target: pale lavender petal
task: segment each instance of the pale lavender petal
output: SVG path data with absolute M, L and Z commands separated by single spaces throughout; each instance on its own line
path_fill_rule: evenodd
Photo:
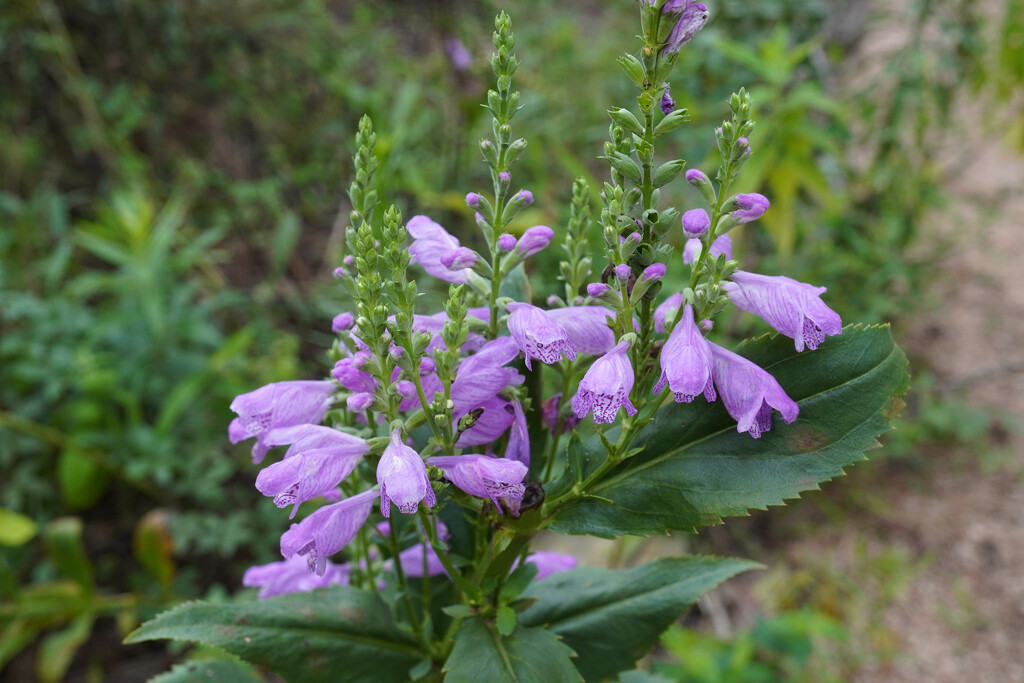
M 409 248 L 412 263 L 419 263 L 430 275 L 446 281 L 458 284 L 464 283 L 469 279 L 470 269 L 450 271 L 441 261 L 442 257 L 460 247 L 458 239 L 451 235 L 441 226 L 428 217 L 420 215 L 410 219 L 406 225 L 407 232 L 414 238 Z
M 683 309 L 682 316 L 673 329 L 660 354 L 661 378 L 654 388 L 654 393 L 659 393 L 667 384 L 673 393 L 676 402 L 690 402 L 699 394 L 703 393 L 708 402 L 715 401 L 716 395 L 712 379 L 713 361 L 709 344 L 698 329 L 694 319 L 693 309 L 690 304 L 686 304 Z
M 394 502 L 402 513 L 409 514 L 416 512 L 419 502 L 423 502 L 430 508 L 437 503 L 422 460 L 415 450 L 403 444 L 400 429 L 392 429 L 390 441 L 383 453 L 377 467 L 377 478 L 380 489 L 380 507 L 382 515 L 386 518 L 390 516 L 390 503 Z
M 307 561 L 299 555 L 294 555 L 288 560 L 250 567 L 243 576 L 242 582 L 245 587 L 260 587 L 258 596 L 261 600 L 276 596 L 297 592 L 308 592 L 318 588 L 334 585 L 348 585 L 349 571 L 347 565 L 336 565 L 325 561 L 325 570 L 322 576 L 310 572 L 307 567 Z
M 577 348 L 570 340 L 566 329 L 550 314 L 556 311 L 565 311 L 570 309 L 556 309 L 548 312 L 526 303 L 513 302 L 506 305 L 509 315 L 507 324 L 512 338 L 525 354 L 527 368 L 531 369 L 531 359 L 535 358 L 547 364 L 558 362 L 564 356 L 570 360 L 575 360 L 577 353 Z
M 827 289 L 799 282 L 784 276 L 768 276 L 740 271 L 735 271 L 730 280 L 722 285 L 732 302 L 742 309 L 760 316 L 777 331 L 794 339 L 796 351 L 802 351 L 806 346 L 814 351 L 827 335 L 841 334 L 842 326 L 840 317 L 820 300 L 820 296 Z
M 576 395 L 572 401 L 572 407 L 577 416 L 581 418 L 592 410 L 595 423 L 612 423 L 621 407 L 625 407 L 629 415 L 635 415 L 636 411 L 629 398 L 634 382 L 634 374 L 627 353 L 630 345 L 623 340 L 605 355 L 595 360 L 581 381 Z
M 492 443 L 502 436 L 515 421 L 515 410 L 511 402 L 497 396 L 490 399 L 479 406 L 483 411 L 472 427 L 464 431 L 455 443 L 457 447 L 464 448 Z M 457 414 L 455 419 L 459 419 L 463 416 Z
M 476 454 L 465 454 L 457 456 L 443 456 L 428 458 L 428 463 L 443 470 L 447 479 L 460 489 L 473 496 L 491 499 L 499 510 L 504 509 L 502 504 L 516 510 L 526 488 L 522 483 L 528 471 L 527 466 L 519 461 Z
M 381 494 L 375 490 L 369 490 L 333 504 L 321 507 L 301 522 L 293 525 L 281 536 L 281 553 L 287 559 L 297 555 L 305 556 L 308 570 L 321 576 L 325 575 L 328 557 L 337 552 L 351 541 L 368 517 L 374 500 Z
M 737 432 L 748 432 L 752 438 L 758 438 L 771 427 L 771 408 L 778 409 L 787 423 L 794 422 L 799 412 L 799 407 L 784 391 L 772 375 L 747 359 L 714 344 L 710 344 L 714 362 L 714 381 L 728 412 L 737 422 Z
M 609 318 L 614 319 L 614 312 L 602 306 L 570 306 L 546 311 L 547 315 L 564 329 L 567 337 L 574 349 L 580 353 L 591 355 L 599 355 L 608 352 L 615 344 L 615 336 L 609 325 Z

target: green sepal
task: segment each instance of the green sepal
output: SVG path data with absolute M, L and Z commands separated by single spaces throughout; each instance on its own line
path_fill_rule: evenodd
M 668 133 L 678 128 L 691 120 L 688 110 L 684 108 L 673 111 L 667 115 L 656 125 L 654 133 L 657 136 Z
M 644 131 L 643 127 L 633 114 L 629 110 L 622 108 L 617 108 L 608 110 L 609 116 L 624 129 L 637 135 L 643 135 Z
M 657 168 L 654 174 L 653 181 L 654 186 L 659 188 L 664 186 L 671 182 L 676 178 L 686 165 L 686 160 L 678 159 L 664 163 Z

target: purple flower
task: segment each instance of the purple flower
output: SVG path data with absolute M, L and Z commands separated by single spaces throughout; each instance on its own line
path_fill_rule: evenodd
M 370 353 L 361 351 L 348 358 L 343 358 L 337 362 L 331 373 L 334 378 L 345 388 L 353 392 L 373 392 L 377 386 L 371 375 L 360 369 L 369 358 Z
M 300 555 L 294 555 L 288 560 L 250 567 L 243 576 L 242 582 L 245 587 L 260 587 L 258 595 L 259 599 L 266 599 L 274 596 L 298 592 L 308 592 L 318 588 L 334 585 L 348 585 L 349 573 L 347 565 L 336 565 L 325 561 L 325 570 L 322 576 L 309 572 L 307 562 Z
M 368 392 L 358 392 L 351 395 L 346 398 L 346 407 L 348 411 L 355 412 L 361 412 L 369 408 L 372 404 L 374 400 L 373 394 Z
M 466 204 L 471 207 L 475 207 L 479 205 L 481 197 L 478 193 L 471 192 L 466 195 L 465 200 Z
M 498 175 L 500 182 L 506 184 L 510 182 L 511 178 L 510 172 L 505 171 L 501 171 Z
M 694 2 L 688 2 L 669 36 L 664 52 L 666 54 L 673 54 L 678 52 L 682 46 L 690 42 L 693 38 L 706 24 L 709 18 L 709 13 L 705 5 Z M 673 4 L 671 0 L 662 11 L 667 9 L 669 4 Z
M 519 239 L 516 248 L 517 253 L 523 258 L 527 258 L 539 252 L 548 246 L 554 234 L 550 227 L 542 225 L 538 225 L 527 229 Z
M 472 267 L 476 262 L 479 257 L 473 250 L 466 247 L 459 247 L 441 256 L 440 260 L 443 265 L 450 270 L 457 271 Z
M 441 261 L 442 257 L 460 247 L 459 240 L 450 234 L 441 226 L 426 216 L 419 215 L 411 218 L 406 225 L 407 232 L 414 238 L 408 250 L 412 256 L 411 262 L 419 263 L 431 276 L 453 283 L 460 284 L 467 282 L 470 273 L 469 269 L 451 271 Z
M 666 86 L 664 91 L 660 100 L 660 107 L 662 112 L 666 116 L 672 112 L 676 104 L 675 100 L 671 98 L 670 87 Z
M 598 282 L 588 283 L 586 288 L 588 295 L 594 298 L 599 298 L 611 290 L 607 284 Z
M 465 430 L 457 440 L 455 445 L 460 448 L 465 448 L 492 443 L 502 436 L 512 425 L 515 420 L 515 408 L 511 402 L 499 396 L 495 396 L 474 408 L 480 411 L 473 425 Z M 457 420 L 466 414 L 460 415 L 456 412 Z
M 253 463 L 261 462 L 269 448 L 288 443 L 281 434 L 281 430 L 301 424 L 319 423 L 327 412 L 335 386 L 332 381 L 284 381 L 270 384 L 248 393 L 236 396 L 229 408 L 239 416 L 229 425 L 229 438 L 233 444 L 252 437 L 257 439 L 252 450 Z
M 425 576 L 433 576 L 447 573 L 434 548 L 424 543 L 419 543 L 400 552 L 398 556 L 400 566 L 407 577 L 419 578 Z M 386 569 L 391 569 L 394 565 L 393 560 L 389 560 L 383 564 Z
M 754 193 L 747 194 L 737 194 L 734 198 L 735 203 L 739 208 L 730 214 L 740 224 L 751 222 L 761 217 L 766 211 L 770 207 L 770 203 L 767 198 L 760 194 Z
M 441 456 L 428 458 L 428 464 L 441 468 L 449 481 L 463 491 L 473 496 L 490 499 L 499 510 L 507 509 L 515 513 L 525 490 L 523 480 L 527 475 L 528 467 L 520 461 L 477 454 L 466 454 L 455 456 Z
M 508 233 L 503 233 L 498 239 L 498 245 L 501 250 L 505 252 L 509 252 L 515 248 L 517 242 L 516 237 Z
M 661 304 L 656 309 L 654 315 L 656 331 L 663 333 L 667 330 L 665 326 L 667 316 L 670 311 L 675 311 L 676 315 L 683 302 L 683 297 L 682 293 L 676 293 L 671 295 Z M 678 322 L 678 314 L 674 319 Z
M 526 562 L 537 566 L 538 571 L 535 577 L 535 581 L 540 581 L 545 579 L 553 574 L 568 571 L 577 567 L 578 563 L 577 559 L 571 555 L 547 551 L 537 551 L 526 557 Z
M 556 434 L 560 412 L 560 406 L 562 397 L 562 393 L 557 393 L 542 403 L 542 416 L 545 424 L 549 429 L 553 435 Z M 581 419 L 572 414 L 564 417 L 562 433 L 566 432 L 574 428 L 580 423 Z
M 709 344 L 712 352 L 714 382 L 729 414 L 737 421 L 737 432 L 748 432 L 752 438 L 758 438 L 772 426 L 772 409 L 778 409 L 787 423 L 793 423 L 799 412 L 799 407 L 784 391 L 772 375 L 752 362 L 715 344 Z
M 695 322 L 692 306 L 687 303 L 683 308 L 683 318 L 678 320 L 660 354 L 660 361 L 662 372 L 660 379 L 654 388 L 654 393 L 659 393 L 667 384 L 673 393 L 676 402 L 691 402 L 697 394 L 703 393 L 707 401 L 712 402 L 717 398 L 712 379 L 713 361 L 709 344 L 702 335 Z
M 826 291 L 826 287 L 815 287 L 784 276 L 767 276 L 737 270 L 722 286 L 731 300 L 737 307 L 760 316 L 779 332 L 794 339 L 796 351 L 802 351 L 805 345 L 813 351 L 827 336 L 841 334 L 842 326 L 840 316 L 821 301 L 820 295 Z
M 566 330 L 545 311 L 527 303 L 511 302 L 505 306 L 510 314 L 507 323 L 511 336 L 525 355 L 527 368 L 532 370 L 531 359 L 536 358 L 547 364 L 551 364 L 560 360 L 563 355 L 569 360 L 575 360 L 577 353 L 576 348 L 569 340 Z M 554 309 L 560 311 L 570 309 Z
M 301 522 L 293 525 L 281 536 L 281 553 L 287 560 L 296 555 L 306 556 L 308 570 L 324 577 L 327 564 L 327 558 L 337 552 L 351 541 L 368 517 L 374 500 L 381 494 L 375 490 L 369 490 L 336 503 L 319 508 Z
M 624 406 L 629 415 L 635 415 L 637 411 L 628 397 L 634 385 L 634 373 L 626 352 L 629 348 L 629 342 L 622 341 L 606 354 L 594 361 L 579 384 L 578 391 L 572 401 L 572 407 L 577 416 L 582 418 L 592 410 L 595 423 L 609 423 L 613 421 L 620 408 Z
M 370 450 L 365 440 L 328 427 L 313 425 L 303 425 L 289 429 L 292 444 L 281 461 L 264 468 L 257 477 L 256 488 L 265 495 L 273 497 L 275 505 L 280 508 L 294 504 L 290 517 L 294 517 L 300 504 L 331 491 L 354 470 L 360 458 Z
M 721 254 L 725 254 L 727 260 L 732 260 L 732 242 L 731 238 L 728 234 L 724 234 L 715 239 L 710 248 L 710 258 L 715 259 Z M 684 264 L 689 264 L 693 262 L 700 256 L 703 245 L 699 239 L 689 239 L 684 246 L 683 258 Z
M 531 191 L 527 190 L 520 190 L 517 194 L 513 199 L 527 205 L 531 204 L 534 200 L 534 197 Z
M 525 379 L 515 368 L 503 367 L 518 356 L 519 349 L 515 341 L 508 337 L 500 337 L 487 343 L 476 353 L 462 360 L 457 370 L 456 376 L 451 386 L 451 393 L 456 419 L 494 397 L 507 386 L 521 384 Z
M 706 211 L 701 208 L 686 211 L 682 218 L 682 225 L 684 232 L 688 238 L 698 238 L 707 232 L 711 225 L 711 221 Z
M 390 515 L 390 503 L 394 502 L 402 513 L 409 514 L 416 512 L 419 502 L 423 501 L 429 508 L 436 504 L 436 498 L 432 489 L 422 460 L 416 451 L 404 444 L 401 437 L 401 429 L 392 429 L 390 442 L 383 452 L 377 467 L 377 478 L 380 489 L 380 507 L 382 515 L 387 519 Z
M 619 281 L 624 282 L 628 281 L 632 273 L 629 264 L 620 264 L 615 266 L 614 270 L 616 277 Z
M 547 316 L 561 326 L 574 349 L 581 354 L 598 355 L 608 352 L 615 344 L 615 336 L 609 325 L 609 318 L 614 319 L 614 313 L 609 309 L 602 306 L 568 306 L 563 308 L 553 309 L 546 311 Z
M 508 444 L 506 449 L 505 458 L 518 461 L 528 466 L 530 462 L 530 444 L 527 421 L 521 402 L 517 400 L 512 400 L 511 405 L 513 412 L 513 420 L 510 430 Z
M 354 325 L 354 316 L 348 312 L 344 312 L 334 317 L 332 321 L 332 331 L 336 334 L 351 329 Z
M 462 71 L 468 70 L 472 64 L 472 55 L 462 41 L 457 38 L 453 37 L 445 40 L 444 45 L 445 50 L 455 69 Z
M 656 281 L 661 279 L 665 275 L 667 268 L 665 264 L 655 263 L 644 269 L 641 276 L 641 280 L 646 281 Z

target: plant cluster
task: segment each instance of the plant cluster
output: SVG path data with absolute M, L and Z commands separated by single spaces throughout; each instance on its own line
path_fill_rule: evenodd
M 528 144 L 511 129 L 521 101 L 512 79 L 519 66 L 510 19 L 504 12 L 495 20 L 491 66 L 496 80 L 484 105 L 492 115 L 492 135 L 478 143 L 492 182 L 489 191 L 466 194 L 486 250 L 473 250 L 426 215 L 405 219 L 393 205 L 378 214 L 376 135 L 367 117 L 359 125 L 346 254 L 335 274 L 350 292 L 355 308 L 335 316 L 332 378 L 277 382 L 235 397 L 231 441 L 253 440 L 253 461 L 261 465 L 273 448 L 288 446 L 283 458 L 263 467 L 255 486 L 293 516 L 308 502 L 321 503 L 280 537 L 282 561 L 249 569 L 244 583 L 261 588 L 259 604 L 186 604 L 142 626 L 130 639 L 178 638 L 216 645 L 297 681 L 340 675 L 347 680 L 601 680 L 631 668 L 687 606 L 720 581 L 753 565 L 743 560 L 706 557 L 667 558 L 619 572 L 578 567 L 571 556 L 530 551 L 540 530 L 611 537 L 689 530 L 793 497 L 863 457 L 897 409 L 907 382 L 904 358 L 884 327 L 842 327 L 838 315 L 820 300 L 825 288 L 739 269 L 728 231 L 765 215 L 770 201 L 760 194 L 729 192 L 753 151 L 750 96 L 742 89 L 729 99 L 730 117 L 713 131 L 721 162 L 713 178 L 677 159 L 656 162 L 657 143 L 689 119 L 673 100 L 670 83 L 680 53 L 709 20 L 706 6 L 689 0 L 640 2 L 641 48 L 618 61 L 637 92 L 635 109 L 614 107 L 603 159 L 611 166 L 598 219 L 605 244 L 597 252 L 587 241 L 590 208 L 586 183 L 576 182 L 560 271 L 566 292 L 539 308 L 530 299 L 526 264 L 554 241 L 555 230 L 542 224 L 513 235 L 509 223 L 535 200 L 533 193 L 513 181 L 513 167 Z M 780 334 L 749 341 L 735 352 L 707 338 L 729 303 L 761 317 Z M 411 265 L 451 285 L 444 311 L 423 312 Z M 698 191 L 701 205 L 684 212 L 661 203 L 662 189 L 681 176 Z M 681 291 L 660 297 L 666 272 L 684 267 L 688 275 Z M 677 253 L 667 236 L 682 232 L 686 248 Z

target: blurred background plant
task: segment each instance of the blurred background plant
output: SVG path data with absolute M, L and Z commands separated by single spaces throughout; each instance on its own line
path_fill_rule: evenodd
M 632 2 L 550 4 L 537 0 L 358 3 L 335 0 L 224 0 L 166 4 L 138 0 L 11 0 L 0 7 L 0 506 L 0 669 L 56 682 L 70 669 L 137 681 L 117 668 L 127 655 L 116 634 L 171 601 L 235 591 L 248 564 L 267 560 L 282 523 L 271 502 L 253 494 L 249 454 L 226 443 L 227 405 L 235 395 L 279 378 L 323 376 L 330 318 L 346 306 L 331 277 L 341 246 L 352 132 L 360 115 L 369 112 L 379 133 L 379 191 L 408 215 L 427 212 L 458 235 L 473 220 L 464 193 L 487 185 L 475 145 L 488 123 L 479 104 L 485 91 L 491 16 L 503 8 L 517 20 L 524 110 L 518 120 L 531 142 L 515 174 L 538 198 L 513 227 L 565 224 L 572 177 L 585 176 L 599 189 L 607 109 L 631 96 L 612 67 L 636 20 Z M 754 159 L 738 190 L 766 193 L 774 203 L 761 230 L 737 229 L 740 248 L 766 272 L 787 272 L 830 287 L 829 302 L 847 320 L 900 320 L 925 306 L 932 267 L 950 245 L 919 238 L 930 212 L 949 209 L 941 189 L 959 165 L 942 156 L 942 141 L 962 125 L 952 113 L 959 97 L 987 97 L 1019 107 L 1024 1 L 1006 0 L 1000 12 L 985 14 L 971 0 L 910 0 L 902 4 L 719 0 L 671 92 L 695 119 L 678 137 L 678 153 L 697 168 L 711 156 L 709 127 L 721 118 L 727 94 L 743 84 L 755 97 Z M 683 663 L 662 672 L 686 680 L 739 680 L 697 676 L 681 658 L 728 660 L 780 681 L 803 662 L 815 632 L 837 641 L 850 629 L 808 606 L 794 603 L 729 642 L 681 631 L 666 637 L 665 648 Z M 923 382 L 894 447 L 880 454 L 912 454 L 928 441 L 984 442 L 993 429 L 1011 428 Z M 896 25 L 908 31 L 894 57 L 865 54 L 865 36 Z M 559 282 L 533 279 L 536 298 L 558 291 Z M 535 272 L 556 272 L 554 252 L 538 256 Z M 765 332 L 744 315 L 733 332 Z M 677 188 L 668 199 L 683 207 L 696 198 Z M 1010 134 L 1024 148 L 1020 124 Z

